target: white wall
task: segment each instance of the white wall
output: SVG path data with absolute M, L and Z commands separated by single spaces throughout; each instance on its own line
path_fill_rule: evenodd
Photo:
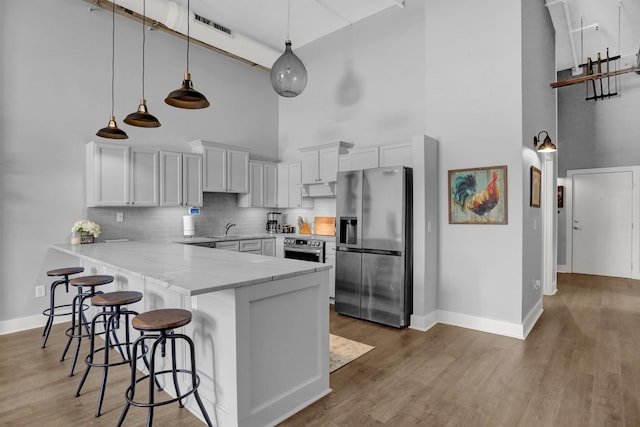
M 526 112 L 523 98 L 548 83 L 545 77 L 535 76 L 533 83 L 522 84 L 534 76 L 523 71 L 523 32 L 530 35 L 549 23 L 542 0 L 522 9 L 520 3 L 505 0 L 448 2 L 444 0 L 424 2 L 408 0 L 405 9 L 391 8 L 371 18 L 305 46 L 297 52 L 309 68 L 309 87 L 299 98 L 280 100 L 280 158 L 288 161 L 299 158 L 297 148 L 335 140 L 347 140 L 361 146 L 404 140 L 415 134 L 425 134 L 439 139 L 440 220 L 438 310 L 519 325 L 536 298 L 523 302 L 523 289 L 532 277 L 540 278 L 541 233 L 524 229 L 525 207 L 527 224 L 540 212 L 528 211 L 529 165 L 539 162 L 535 153 L 528 148 L 533 135 L 530 129 L 555 124 L 553 109 L 548 97 L 538 96 Z M 508 165 L 509 224 L 489 226 L 449 225 L 447 210 L 447 170 L 495 165 Z M 528 47 L 527 61 L 543 61 L 536 67 L 553 72 L 553 45 L 547 36 Z M 534 22 L 523 24 L 531 8 L 535 8 Z M 350 85 L 344 85 L 350 76 L 357 76 Z M 536 253 L 535 257 L 525 259 L 525 254 Z M 551 114 L 539 111 L 550 108 Z
M 291 34 L 294 51 L 306 65 L 309 75 L 307 89 L 299 97 L 280 100 L 279 146 L 281 161 L 292 161 L 300 158 L 299 148 L 341 140 L 355 143 L 357 147 L 369 146 L 410 140 L 413 135 L 424 134 L 425 76 L 424 51 L 424 1 L 408 0 L 404 9 L 393 7 L 314 42 L 295 50 L 295 34 Z
M 523 252 L 522 231 L 523 224 L 522 105 L 521 7 L 519 2 L 508 0 L 489 0 L 481 2 L 466 0 L 454 2 L 440 0 L 428 2 L 426 14 L 427 89 L 426 132 L 440 141 L 440 183 L 447 183 L 447 171 L 453 169 L 508 165 L 508 225 L 449 225 L 446 184 L 441 184 L 440 201 L 440 276 L 438 305 L 440 310 L 520 324 L 522 319 L 521 302 Z
M 530 207 L 530 165 L 544 171 L 541 160 L 545 156 L 555 158 L 556 154 L 538 154 L 533 145 L 533 137 L 543 130 L 547 130 L 553 141 L 557 141 L 557 126 L 556 91 L 548 85 L 555 79 L 555 50 L 554 29 L 548 12 L 543 1 L 522 0 L 522 41 L 523 47 L 522 70 L 522 91 L 523 97 L 522 134 L 523 222 L 522 239 L 523 243 L 522 304 L 522 314 L 523 320 L 537 304 L 541 303 L 543 291 L 542 286 L 536 289 L 533 285 L 534 280 L 542 281 L 542 256 L 543 212 L 546 207 L 542 196 L 541 208 Z M 555 259 L 555 245 L 552 241 L 547 250 L 551 251 L 550 259 Z M 551 200 L 555 200 L 555 184 L 550 191 L 554 194 Z
M 618 76 L 618 96 L 598 101 L 585 101 L 585 87 L 581 84 L 556 89 L 558 100 L 558 176 L 565 177 L 568 170 L 640 165 L 640 150 L 638 150 L 637 137 L 640 133 L 640 121 L 637 117 L 640 106 L 640 77 L 634 73 Z M 558 227 L 558 265 L 567 265 L 566 252 L 566 234 L 565 227 Z M 623 58 L 618 68 L 625 68 L 635 64 L 635 57 Z M 558 81 L 568 79 L 572 77 L 569 71 L 558 72 Z M 566 208 L 558 209 L 560 222 L 565 223 Z M 565 204 L 569 202 L 565 197 Z
M 48 250 L 49 243 L 68 241 L 71 224 L 86 215 L 84 188 L 84 143 L 94 139 L 96 130 L 107 125 L 110 105 L 111 13 L 99 9 L 88 13 L 89 4 L 82 1 L 59 1 L 14 0 L 0 2 L 0 16 L 2 76 L 0 83 L 0 230 L 2 237 L 0 255 L 0 321 L 39 314 L 48 300 L 34 298 L 34 285 L 51 282 L 44 274 L 47 268 L 59 266 Z M 141 90 L 141 24 L 116 16 L 116 113 L 118 125 L 129 134 L 129 143 L 189 151 L 188 141 L 201 138 L 250 148 L 255 159 L 277 160 L 278 100 L 270 85 L 268 74 L 191 44 L 191 70 L 195 86 L 208 97 L 212 105 L 209 109 L 194 111 L 176 109 L 163 103 L 164 96 L 180 86 L 185 67 L 186 42 L 159 31 L 147 31 L 146 60 L 146 96 L 150 110 L 163 123 L 159 129 L 136 129 L 123 123 L 123 117 L 137 109 Z

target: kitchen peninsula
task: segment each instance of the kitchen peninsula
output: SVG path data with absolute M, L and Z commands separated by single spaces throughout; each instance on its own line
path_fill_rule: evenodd
M 139 312 L 161 308 L 183 308 L 193 312 L 193 321 L 185 327 L 185 333 L 193 338 L 196 346 L 196 359 L 201 382 L 199 390 L 214 423 L 221 427 L 274 425 L 330 392 L 328 367 L 329 341 L 328 299 L 329 265 L 220 250 L 180 244 L 148 241 L 100 243 L 86 245 L 54 244 L 52 248 L 78 258 L 86 274 L 107 274 L 115 277 L 111 290 L 134 290 L 144 293 L 144 299 L 131 308 Z M 196 415 L 201 416 L 191 398 L 186 406 Z M 168 383 L 167 392 L 173 394 Z

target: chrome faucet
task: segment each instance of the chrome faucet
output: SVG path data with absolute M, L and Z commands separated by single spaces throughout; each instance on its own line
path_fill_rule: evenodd
M 231 227 L 236 226 L 236 224 L 232 223 L 227 223 L 224 228 L 224 236 L 227 236 L 228 232 Z

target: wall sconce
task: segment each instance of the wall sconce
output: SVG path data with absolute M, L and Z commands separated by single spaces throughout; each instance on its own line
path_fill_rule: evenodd
M 549 136 L 547 131 L 542 131 L 536 136 L 534 136 L 534 147 L 537 147 L 537 151 L 543 153 L 547 153 L 556 152 L 557 150 L 556 146 L 552 142 Z M 538 148 L 538 143 L 541 139 L 540 137 L 542 133 L 547 134 L 542 143 Z

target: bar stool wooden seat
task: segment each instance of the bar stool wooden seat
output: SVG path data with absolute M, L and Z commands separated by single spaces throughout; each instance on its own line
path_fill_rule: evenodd
M 160 309 L 143 313 L 133 318 L 132 325 L 135 329 L 141 331 L 142 335 L 133 343 L 133 360 L 137 359 L 138 347 L 143 353 L 146 349 L 145 341 L 150 340 L 149 363 L 149 374 L 137 378 L 136 364 L 132 364 L 131 375 L 131 383 L 125 393 L 126 403 L 117 425 L 121 426 L 131 405 L 138 407 L 148 408 L 147 426 L 152 426 L 153 420 L 153 411 L 155 407 L 178 402 L 180 407 L 184 406 L 183 399 L 192 394 L 195 396 L 197 403 L 208 426 L 213 426 L 198 392 L 200 381 L 196 371 L 194 342 L 186 335 L 174 332 L 173 329 L 181 327 L 191 322 L 192 316 L 190 311 L 179 309 Z M 177 397 L 158 402 L 155 401 L 155 390 L 154 386 L 157 382 L 157 376 L 171 374 Z M 177 367 L 176 356 L 176 340 L 182 340 L 189 346 L 190 365 L 189 369 Z M 166 356 L 165 346 L 168 340 L 170 342 L 171 354 L 171 369 L 155 371 L 157 349 L 160 345 L 162 358 Z M 137 384 L 147 381 L 148 393 L 148 401 L 137 401 L 135 395 Z M 178 373 L 185 374 L 191 378 L 191 387 L 189 391 L 181 392 L 178 379 Z
M 73 304 L 66 304 L 56 305 L 55 300 L 55 291 L 58 286 L 64 284 L 66 293 L 69 293 L 69 276 L 71 275 L 80 273 L 84 271 L 84 267 L 66 267 L 47 271 L 47 276 L 54 277 L 63 277 L 51 283 L 49 292 L 50 300 L 49 308 L 45 309 L 42 314 L 48 317 L 43 332 L 43 342 L 41 348 L 45 348 L 49 336 L 55 317 L 62 316 L 69 316 L 73 314 L 70 308 Z
M 87 366 L 77 389 L 76 397 L 78 397 L 92 367 L 103 369 L 96 413 L 96 417 L 100 416 L 107 381 L 108 369 L 112 367 L 127 364 L 135 366 L 132 362 L 130 347 L 133 342 L 130 335 L 130 317 L 138 315 L 136 311 L 128 310 L 125 306 L 136 303 L 142 299 L 142 293 L 133 291 L 117 291 L 94 295 L 91 299 L 91 305 L 105 309 L 93 317 L 90 328 L 90 350 L 85 360 Z M 105 325 L 104 336 L 104 346 L 96 348 L 96 325 L 100 322 Z M 119 359 L 111 360 L 109 351 L 113 349 L 117 349 L 120 355 Z M 124 329 L 124 341 L 119 340 L 116 330 Z M 97 358 L 99 353 L 103 353 L 102 361 L 98 363 Z
M 89 338 L 91 334 L 90 326 L 85 318 L 83 308 L 86 300 L 102 292 L 94 290 L 96 287 L 112 283 L 115 277 L 108 275 L 91 275 L 72 278 L 70 284 L 78 288 L 78 293 L 74 298 L 72 305 L 72 322 L 71 327 L 67 329 L 65 333 L 68 338 L 66 345 L 60 360 L 64 361 L 67 352 L 72 341 L 76 339 L 76 346 L 69 376 L 73 376 L 81 344 L 82 338 Z

